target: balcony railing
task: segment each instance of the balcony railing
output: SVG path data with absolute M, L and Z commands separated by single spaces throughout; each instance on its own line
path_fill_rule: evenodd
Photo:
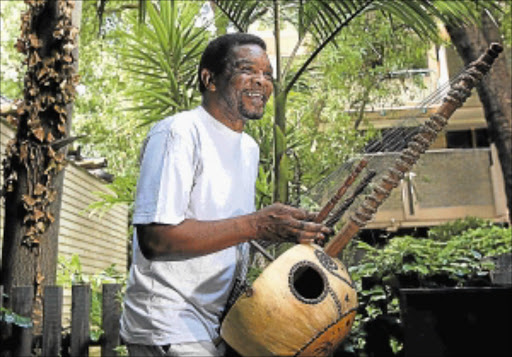
M 412 227 L 431 226 L 470 216 L 483 218 L 498 222 L 506 222 L 508 213 L 501 169 L 495 148 L 491 146 L 490 148 L 468 149 L 444 149 L 427 151 L 418 162 L 411 172 L 405 177 L 378 211 L 374 220 L 366 227 L 372 229 L 382 229 L 393 230 Z M 392 153 L 388 154 L 383 153 L 378 155 L 389 155 L 391 160 Z

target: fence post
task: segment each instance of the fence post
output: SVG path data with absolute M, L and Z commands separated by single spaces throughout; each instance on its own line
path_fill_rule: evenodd
M 44 289 L 43 314 L 43 333 L 42 352 L 42 356 L 59 356 L 61 353 L 62 325 L 62 311 L 63 289 L 59 286 L 45 286 Z
M 72 292 L 71 323 L 71 330 L 70 353 L 71 357 L 88 357 L 89 355 L 90 332 L 89 325 L 89 315 L 91 303 L 91 289 L 89 285 L 72 285 Z
M 101 354 L 103 357 L 110 356 L 117 356 L 115 349 L 120 343 L 119 330 L 120 332 L 120 322 L 119 322 L 121 311 L 120 301 L 118 299 L 118 295 L 121 290 L 121 284 L 103 284 L 102 318 L 103 335 L 101 339 Z
M 31 318 L 34 292 L 33 286 L 12 287 L 12 311 L 18 315 L 29 318 Z M 32 348 L 32 327 L 22 327 L 13 324 L 13 329 L 12 336 L 14 340 L 14 356 L 30 356 Z

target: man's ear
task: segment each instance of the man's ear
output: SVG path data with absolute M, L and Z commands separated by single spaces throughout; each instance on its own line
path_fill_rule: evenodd
M 210 91 L 216 91 L 216 87 L 213 80 L 213 75 L 208 69 L 204 68 L 203 68 L 201 72 L 201 78 L 202 82 L 207 90 Z

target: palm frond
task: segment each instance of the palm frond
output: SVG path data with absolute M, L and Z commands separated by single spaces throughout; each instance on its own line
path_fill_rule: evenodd
M 315 49 L 308 57 L 296 73 L 292 76 L 290 81 L 286 83 L 285 92 L 289 92 L 294 84 L 310 64 L 323 49 L 328 44 L 332 41 L 339 32 L 349 24 L 352 19 L 368 9 L 375 0 L 344 0 L 344 6 L 331 6 L 337 2 L 327 0 L 309 0 L 305 5 L 304 11 L 307 31 L 315 38 L 318 44 Z M 336 22 L 330 26 L 328 32 L 320 28 L 334 18 Z
M 176 112 L 188 109 L 200 100 L 197 88 L 197 64 L 207 41 L 208 34 L 206 30 L 207 26 L 198 27 L 196 21 L 201 3 L 197 2 L 181 2 L 170 0 L 157 3 L 148 2 L 146 10 L 147 15 L 146 22 L 137 26 L 134 21 L 134 34 L 125 34 L 128 45 L 120 53 L 123 60 L 122 64 L 127 70 L 129 74 L 129 79 L 132 84 L 126 91 L 133 104 L 128 110 L 135 110 L 141 113 L 144 123 L 150 123 L 161 119 Z
M 271 1 L 267 0 L 245 0 L 241 1 L 237 0 L 213 0 L 218 9 L 222 11 L 236 28 L 241 32 L 247 32 L 249 26 L 265 13 L 266 9 L 270 7 Z
M 423 39 L 434 40 L 439 39 L 439 22 L 446 23 L 468 23 L 477 19 L 476 6 L 470 1 L 434 0 L 409 0 L 405 1 L 377 0 L 345 0 L 341 1 L 327 0 L 303 0 L 303 7 L 302 11 L 304 19 L 302 24 L 311 37 L 315 44 L 315 48 L 284 88 L 288 92 L 303 72 L 327 44 L 333 43 L 337 34 L 349 25 L 350 21 L 364 12 L 381 11 L 389 14 L 393 17 L 399 19 Z
M 435 40 L 439 38 L 439 22 L 444 23 L 453 23 L 466 24 L 475 21 L 477 17 L 477 13 L 475 5 L 472 1 L 436 0 L 420 0 L 396 1 L 378 0 L 373 5 L 376 10 L 384 11 L 401 20 L 411 28 L 419 36 L 426 39 Z

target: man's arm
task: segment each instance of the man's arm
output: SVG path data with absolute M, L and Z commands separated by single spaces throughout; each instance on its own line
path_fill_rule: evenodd
M 303 210 L 280 204 L 274 204 L 251 214 L 227 219 L 212 221 L 200 221 L 188 218 L 178 225 L 153 224 L 136 226 L 139 245 L 142 253 L 147 260 L 176 260 L 185 259 L 207 254 L 224 249 L 231 246 L 254 239 L 259 239 L 273 241 L 290 241 L 304 243 L 311 243 L 315 240 L 323 240 L 328 235 L 332 233 L 331 229 L 323 225 L 311 222 L 315 215 Z

